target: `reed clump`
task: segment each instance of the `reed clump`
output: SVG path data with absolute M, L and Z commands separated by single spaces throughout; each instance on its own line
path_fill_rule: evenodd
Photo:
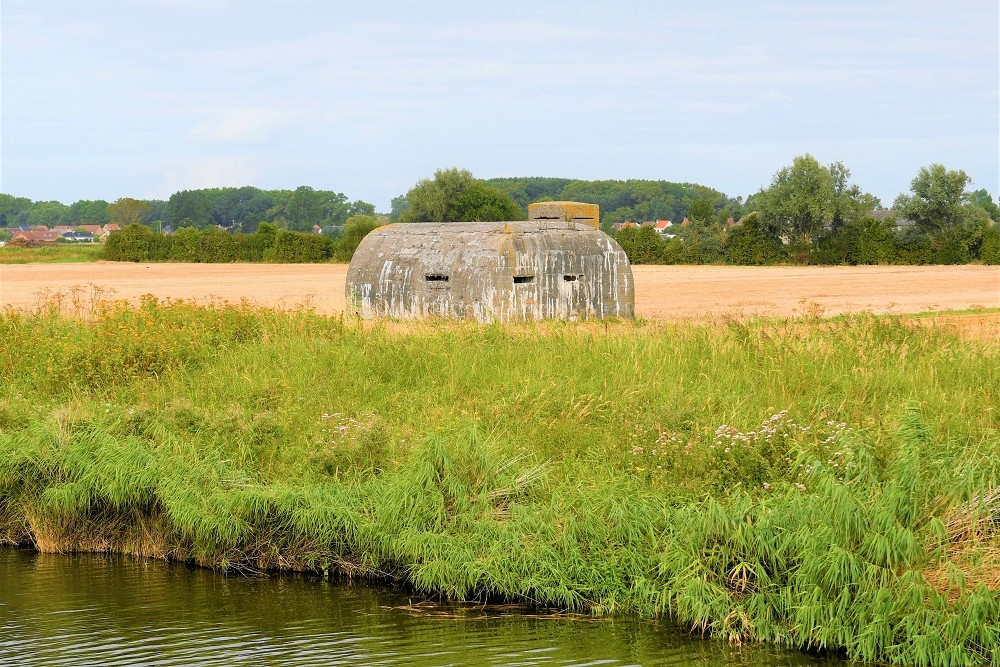
M 667 616 L 698 631 L 735 642 L 766 642 L 841 653 L 855 659 L 915 664 L 1000 663 L 1000 440 L 994 396 L 1000 395 L 1000 345 L 950 336 L 949 331 L 864 315 L 833 321 L 581 325 L 365 324 L 305 311 L 277 312 L 236 304 L 205 306 L 149 300 L 137 307 L 102 302 L 87 317 L 69 318 L 51 309 L 0 315 L 0 539 L 49 551 L 104 550 L 183 560 L 234 571 L 290 569 L 397 580 L 429 595 L 459 600 L 508 601 L 594 613 Z

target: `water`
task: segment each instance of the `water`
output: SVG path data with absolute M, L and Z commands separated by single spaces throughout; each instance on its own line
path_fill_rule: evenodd
M 739 648 L 690 636 L 668 624 L 631 619 L 595 620 L 523 613 L 513 608 L 479 608 L 431 604 L 399 592 L 307 576 L 238 577 L 156 561 L 94 555 L 40 555 L 30 551 L 0 548 L 0 665 L 639 665 L 754 666 L 771 665 L 831 667 L 836 663 L 795 652 L 757 647 Z

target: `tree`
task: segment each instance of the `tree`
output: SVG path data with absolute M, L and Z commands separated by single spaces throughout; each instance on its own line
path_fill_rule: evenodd
M 827 228 L 834 230 L 868 213 L 877 200 L 849 183 L 850 171 L 838 161 L 828 167 L 821 165 L 810 153 L 794 158 L 792 165 L 777 172 L 768 188 L 757 193 L 748 204 L 758 211 L 762 228 L 765 232 L 787 239 L 797 262 L 808 263 L 810 254 Z
M 965 263 L 971 260 L 982 240 L 984 230 L 989 221 L 987 210 L 976 203 L 972 194 L 965 191 L 971 180 L 965 172 L 948 170 L 942 164 L 933 164 L 929 167 L 922 167 L 911 183 L 911 195 L 900 194 L 895 200 L 894 207 L 898 214 L 913 221 L 916 228 L 928 239 L 929 262 L 948 264 Z
M 204 190 L 184 190 L 172 194 L 168 201 L 166 215 L 167 221 L 175 228 L 190 226 L 201 228 L 212 223 L 212 203 Z
M 16 197 L 5 194 L 0 194 L 0 214 L 4 215 L 6 221 L 3 226 L 10 226 L 15 227 L 22 224 L 26 224 L 32 207 L 32 202 L 29 198 Z
M 62 223 L 63 219 L 68 212 L 70 208 L 57 201 L 50 201 L 46 202 L 35 202 L 32 206 L 29 213 L 27 223 L 32 226 L 39 226 L 43 225 L 51 228 Z
M 986 189 L 979 189 L 970 193 L 971 202 L 984 210 L 994 222 L 1000 222 L 1000 208 Z
M 791 167 L 786 167 L 776 173 L 769 188 L 761 192 L 756 201 L 761 219 L 765 226 L 788 238 L 794 251 L 807 262 L 809 252 L 827 221 L 831 220 L 834 208 L 833 203 L 834 181 L 830 171 L 810 155 L 795 157 Z
M 321 195 L 310 186 L 299 186 L 288 201 L 286 210 L 288 219 L 288 226 L 290 230 L 303 231 L 310 231 L 313 225 L 319 224 L 322 218 L 322 212 L 323 204 Z
M 950 171 L 940 164 L 933 164 L 929 167 L 922 167 L 915 178 L 911 182 L 911 195 L 899 194 L 894 203 L 894 208 L 903 216 L 912 220 L 923 231 L 933 236 L 965 222 L 969 214 L 968 208 L 971 198 L 964 190 L 971 180 L 963 170 Z
M 150 205 L 142 201 L 127 197 L 123 197 L 108 205 L 107 211 L 110 223 L 118 224 L 122 229 L 130 225 L 141 225 L 151 210 Z
M 409 206 L 407 202 L 406 195 L 401 195 L 393 198 L 391 201 L 391 209 L 389 215 L 390 222 L 399 222 L 402 215 L 407 210 Z
M 707 222 L 713 219 L 715 212 L 712 202 L 706 199 L 698 199 L 689 206 L 688 213 L 689 219 L 693 221 Z
M 380 225 L 378 218 L 373 215 L 360 214 L 351 216 L 345 224 L 343 235 L 337 242 L 335 254 L 335 259 L 342 261 L 349 261 L 365 236 Z
M 406 198 L 409 207 L 399 215 L 402 222 L 415 222 L 498 221 L 523 219 L 523 213 L 509 196 L 497 188 L 491 187 L 474 177 L 468 170 L 452 168 L 436 170 L 433 180 L 423 179 L 407 193 Z
M 110 217 L 108 212 L 109 202 L 102 200 L 79 200 L 71 205 L 68 212 L 64 217 L 64 224 L 76 226 L 85 225 L 103 225 L 110 222 Z

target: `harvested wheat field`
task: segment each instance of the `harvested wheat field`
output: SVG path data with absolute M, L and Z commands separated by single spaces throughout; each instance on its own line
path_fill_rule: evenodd
M 671 319 L 768 316 L 827 315 L 865 311 L 903 314 L 950 310 L 978 310 L 1000 308 L 1000 267 L 964 266 L 773 267 L 689 266 L 634 266 L 637 316 L 649 319 Z M 346 264 L 198 264 L 97 262 L 74 264 L 33 264 L 0 266 L 0 306 L 31 309 L 55 298 L 72 308 L 74 302 L 84 308 L 97 299 L 124 299 L 135 302 L 146 293 L 162 299 L 189 299 L 199 303 L 247 301 L 260 306 L 290 308 L 307 305 L 325 314 L 344 310 Z

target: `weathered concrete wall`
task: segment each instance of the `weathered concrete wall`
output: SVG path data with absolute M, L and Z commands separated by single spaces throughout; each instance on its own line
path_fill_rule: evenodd
M 418 318 L 436 316 L 498 321 L 551 318 L 572 319 L 634 317 L 634 285 L 626 254 L 611 237 L 586 225 L 569 222 L 547 220 L 487 223 L 414 223 L 383 226 L 370 233 L 360 244 L 350 264 L 347 277 L 347 300 L 364 317 Z
M 555 201 L 532 203 L 528 205 L 528 220 L 558 220 L 586 224 L 595 229 L 599 229 L 600 221 L 599 205 L 595 204 L 567 201 Z

